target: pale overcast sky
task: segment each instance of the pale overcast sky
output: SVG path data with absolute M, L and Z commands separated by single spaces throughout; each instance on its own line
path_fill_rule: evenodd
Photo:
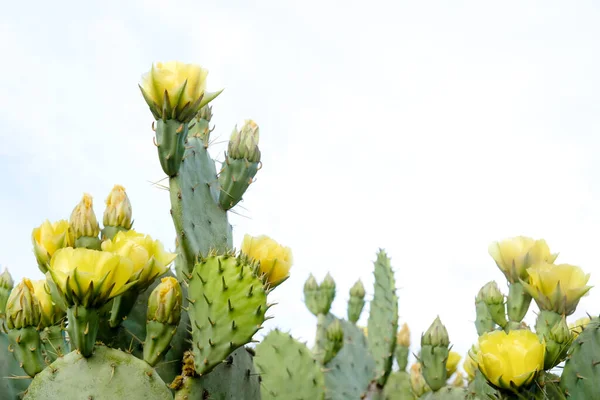
M 311 272 L 320 280 L 330 270 L 339 288 L 333 311 L 345 317 L 348 288 L 360 277 L 373 295 L 372 261 L 379 246 L 391 255 L 398 285 L 400 320 L 410 324 L 414 344 L 438 314 L 462 356 L 476 339 L 474 298 L 481 285 L 494 278 L 505 288 L 504 279 L 486 250 L 491 241 L 521 234 L 546 239 L 561 262 L 576 264 L 592 274 L 590 284 L 599 285 L 600 269 L 597 255 L 600 221 L 599 129 L 600 9 L 595 2 L 483 2 L 313 1 L 164 1 L 36 2 L 6 2 L 0 15 L 0 172 L 3 184 L 0 199 L 0 264 L 9 268 L 15 279 L 40 277 L 31 250 L 30 231 L 45 219 L 67 218 L 84 191 L 94 195 L 96 213 L 101 219 L 105 197 L 116 182 L 125 186 L 133 203 L 135 228 L 160 239 L 172 249 L 174 241 L 168 194 L 149 184 L 164 177 L 152 142 L 151 115 L 136 85 L 154 61 L 178 60 L 204 65 L 209 71 L 208 90 L 226 89 L 213 104 L 216 143 L 210 151 L 221 160 L 231 128 L 241 119 L 252 118 L 260 125 L 264 168 L 231 219 L 237 245 L 245 233 L 269 235 L 293 249 L 295 260 L 291 278 L 273 294 L 275 318 L 264 331 L 279 326 L 312 343 L 316 321 L 303 305 L 302 285 Z M 595 288 L 570 320 L 599 311 L 600 289 Z M 533 306 L 526 320 L 532 324 L 538 307 Z

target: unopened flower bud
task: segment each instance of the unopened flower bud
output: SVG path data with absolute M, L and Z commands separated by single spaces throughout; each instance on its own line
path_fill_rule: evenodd
M 482 287 L 481 292 L 482 298 L 487 307 L 494 322 L 501 327 L 505 327 L 507 323 L 506 316 L 506 312 L 504 300 L 504 296 L 495 281 L 490 281 Z
M 0 319 L 4 315 L 6 304 L 9 297 L 10 293 L 14 286 L 14 282 L 10 274 L 6 268 L 5 268 L 3 273 L 0 276 Z
M 100 232 L 100 228 L 93 209 L 93 198 L 88 194 L 84 194 L 81 201 L 73 210 L 71 214 L 69 224 L 75 239 L 75 247 L 84 247 L 99 250 L 100 242 L 97 238 Z M 84 243 L 78 239 L 83 238 L 89 238 L 89 240 L 82 239 Z
M 132 225 L 132 207 L 124 187 L 120 185 L 115 185 L 105 201 L 106 207 L 103 217 L 103 224 L 106 228 L 108 226 L 121 228 L 125 230 L 131 229 Z
M 449 338 L 448 333 L 446 327 L 442 323 L 438 316 L 422 337 L 421 342 L 421 346 L 426 345 L 448 347 L 449 345 Z
M 407 324 L 408 323 L 404 323 L 401 328 L 397 335 L 397 344 L 404 347 L 410 347 L 410 330 Z
M 228 155 L 234 159 L 246 159 L 251 162 L 259 162 L 261 157 L 260 151 L 258 147 L 259 139 L 259 127 L 253 120 L 245 120 L 240 129 L 237 127 L 233 130 L 229 143 L 228 150 Z
M 175 325 L 179 323 L 181 314 L 182 296 L 181 288 L 179 283 L 174 277 L 166 277 L 161 279 L 161 283 L 152 291 L 148 301 L 148 306 L 147 319 L 157 321 L 164 324 Z
M 37 327 L 40 323 L 40 307 L 39 302 L 35 296 L 33 285 L 29 279 L 24 278 L 11 292 L 6 305 L 6 318 L 8 329 L 20 329 L 28 327 Z

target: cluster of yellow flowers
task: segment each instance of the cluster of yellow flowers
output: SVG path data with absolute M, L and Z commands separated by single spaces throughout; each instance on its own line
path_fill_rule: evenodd
M 34 253 L 42 271 L 49 273 L 68 305 L 82 305 L 90 307 L 98 307 L 129 289 L 144 290 L 158 277 L 164 274 L 177 254 L 165 251 L 162 244 L 148 236 L 131 229 L 131 206 L 122 186 L 116 185 L 106 200 L 107 207 L 105 213 L 104 224 L 113 224 L 120 229 L 112 239 L 105 238 L 100 244 L 99 250 L 75 247 L 75 240 L 79 237 L 96 237 L 100 231 L 93 209 L 90 195 L 85 195 L 81 203 L 75 208 L 70 221 L 62 220 L 52 223 L 46 220 L 38 227 L 33 230 L 32 237 Z M 253 237 L 245 234 L 241 251 L 249 257 L 258 262 L 266 282 L 273 288 L 287 279 L 293 261 L 291 249 L 281 245 L 267 236 Z
M 587 286 L 590 275 L 584 273 L 580 267 L 568 264 L 554 264 L 559 254 L 552 254 L 545 241 L 521 236 L 494 243 L 489 246 L 489 253 L 505 276 L 510 285 L 517 284 L 522 285 L 526 293 L 534 299 L 540 310 L 552 312 L 564 318 L 574 312 L 580 300 L 592 287 Z M 476 345 L 472 347 L 464 362 L 463 367 L 470 381 L 474 379 L 477 370 L 481 371 L 488 381 L 498 388 L 512 389 L 530 384 L 539 371 L 543 371 L 546 345 L 543 337 L 523 326 L 523 329 L 507 330 L 497 330 L 482 334 Z M 574 337 L 579 334 L 589 319 L 582 319 L 573 324 L 570 329 Z

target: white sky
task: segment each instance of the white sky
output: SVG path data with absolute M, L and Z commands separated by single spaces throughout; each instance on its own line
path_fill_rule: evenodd
M 546 239 L 561 261 L 579 265 L 592 274 L 590 283 L 597 286 L 600 275 L 597 254 L 600 220 L 599 139 L 599 7 L 592 2 L 460 2 L 326 1 L 279 2 L 275 1 L 241 2 L 156 1 L 46 2 L 7 2 L 0 17 L 0 177 L 4 183 L 0 193 L 0 264 L 8 267 L 15 278 L 40 278 L 31 249 L 30 232 L 45 219 L 67 218 L 84 191 L 94 195 L 96 212 L 101 219 L 104 199 L 115 182 L 126 186 L 134 208 L 135 227 L 173 247 L 174 233 L 169 213 L 168 194 L 149 185 L 163 177 L 152 141 L 152 117 L 136 85 L 153 61 L 178 60 L 202 64 L 210 71 L 208 90 L 226 89 L 214 103 L 215 135 L 222 138 L 210 151 L 220 159 L 233 125 L 244 118 L 254 118 L 260 126 L 264 167 L 238 211 L 243 217 L 232 215 L 235 243 L 240 243 L 244 233 L 267 234 L 293 248 L 295 260 L 291 278 L 272 295 L 278 304 L 266 331 L 275 326 L 290 330 L 297 337 L 312 342 L 316 321 L 302 303 L 302 285 L 311 271 L 320 281 L 329 270 L 336 279 L 339 291 L 332 311 L 345 317 L 347 290 L 360 277 L 372 295 L 372 262 L 379 247 L 387 249 L 396 272 L 401 322 L 410 323 L 413 343 L 439 314 L 457 351 L 464 355 L 476 338 L 473 300 L 479 288 L 493 278 L 506 287 L 486 248 L 491 241 L 522 234 Z M 600 293 L 594 288 L 572 319 L 597 311 Z M 526 320 L 534 322 L 535 305 Z

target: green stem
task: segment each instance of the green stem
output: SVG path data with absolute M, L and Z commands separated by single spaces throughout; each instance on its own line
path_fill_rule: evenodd
M 121 295 L 114 298 L 112 307 L 110 315 L 109 324 L 111 328 L 115 328 L 119 326 L 122 322 L 129 314 L 135 305 L 139 294 L 137 290 L 129 290 Z
M 30 376 L 33 377 L 44 369 L 45 365 L 42 354 L 42 345 L 41 345 L 39 333 L 35 327 L 27 327 L 25 328 L 9 330 L 8 335 L 10 346 L 9 350 L 14 351 L 15 357 L 19 362 L 24 371 Z
M 520 282 L 514 282 L 509 285 L 509 294 L 507 298 L 507 313 L 510 321 L 517 322 L 521 322 L 527 313 L 531 302 L 532 298 L 525 290 L 523 286 Z
M 70 340 L 73 348 L 77 350 L 86 358 L 91 356 L 94 348 L 99 326 L 99 315 L 97 309 L 86 308 L 82 306 L 72 306 L 67 310 L 68 322 L 68 331 Z
M 315 341 L 315 347 L 314 351 L 315 357 L 322 365 L 325 361 L 326 351 L 326 343 L 327 339 L 326 334 L 326 323 L 327 318 L 325 314 L 320 313 L 317 317 L 317 327 Z

